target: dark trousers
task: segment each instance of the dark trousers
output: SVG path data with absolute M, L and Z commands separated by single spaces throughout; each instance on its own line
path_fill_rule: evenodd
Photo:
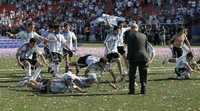
M 146 62 L 141 62 L 129 61 L 129 92 L 135 92 L 135 82 L 136 76 L 137 66 L 139 69 L 139 74 L 140 78 L 141 88 L 145 88 L 145 87 L 147 83 L 147 71 L 148 65 L 147 67 Z

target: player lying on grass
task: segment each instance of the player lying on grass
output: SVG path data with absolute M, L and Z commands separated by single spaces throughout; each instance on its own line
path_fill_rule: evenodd
M 96 82 L 97 82 L 96 74 L 92 73 L 91 73 L 84 77 L 82 76 L 77 76 L 70 71 L 66 72 L 68 73 L 64 73 L 64 75 L 58 78 L 46 79 L 40 81 L 32 80 L 28 83 L 28 87 L 29 86 L 35 90 L 42 93 L 58 93 L 73 92 L 71 91 L 75 90 L 82 93 L 85 92 L 82 88 L 87 87 L 88 87 L 92 84 Z
M 194 57 L 192 53 L 193 52 L 191 52 L 187 53 L 187 54 L 180 57 L 176 60 L 176 65 L 175 72 L 177 75 L 176 79 L 177 78 L 179 80 L 189 79 L 191 77 L 192 71 L 194 71 L 191 66 L 191 64 L 194 62 L 192 62 Z
M 46 65 L 46 61 L 43 55 L 41 54 L 36 46 L 36 40 L 33 38 L 31 38 L 29 42 L 30 43 L 26 43 L 20 47 L 17 51 L 16 56 L 17 61 L 19 65 L 20 66 L 24 69 L 26 78 L 32 80 L 36 80 L 39 75 L 41 71 L 42 64 L 41 61 L 38 60 L 38 58 L 41 58 L 44 64 L 45 63 Z

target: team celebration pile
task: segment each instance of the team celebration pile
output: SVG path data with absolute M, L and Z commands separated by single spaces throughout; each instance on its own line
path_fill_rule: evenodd
M 89 87 L 94 87 L 98 89 L 102 82 L 106 82 L 106 84 L 114 90 L 122 89 L 117 83 L 125 84 L 128 81 L 128 90 L 127 95 L 135 95 L 139 87 L 139 94 L 143 95 L 148 94 L 148 79 L 149 67 L 155 61 L 159 61 L 163 67 L 168 64 L 174 64 L 173 71 L 175 81 L 182 81 L 191 79 L 193 73 L 199 73 L 200 69 L 199 49 L 194 50 L 192 44 L 199 43 L 198 39 L 193 38 L 195 30 L 199 38 L 199 29 L 200 20 L 200 0 L 1 0 L 0 3 L 0 41 L 6 39 L 18 41 L 15 46 L 7 44 L 0 45 L 1 48 L 18 48 L 14 51 L 17 64 L 17 68 L 21 69 L 22 76 L 15 86 L 21 87 L 25 87 L 40 94 L 81 93 L 81 94 L 90 93 L 87 89 Z M 80 52 L 85 50 L 81 44 L 99 44 L 101 48 L 92 45 L 93 50 L 83 53 Z M 168 50 L 168 56 L 161 57 L 165 59 L 158 59 L 159 53 L 157 52 L 159 48 Z M 48 74 L 48 77 L 44 76 L 44 72 Z M 101 50 L 99 54 L 97 50 Z M 108 76 L 111 78 L 104 78 Z

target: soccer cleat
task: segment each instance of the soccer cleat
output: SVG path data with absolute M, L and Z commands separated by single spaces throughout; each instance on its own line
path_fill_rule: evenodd
M 145 87 L 141 87 L 141 94 L 146 94 L 146 88 Z

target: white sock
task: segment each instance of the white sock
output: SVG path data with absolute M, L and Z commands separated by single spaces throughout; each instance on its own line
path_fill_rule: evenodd
M 34 74 L 31 78 L 31 80 L 35 80 L 39 77 L 41 70 L 41 68 L 39 67 L 37 67 L 34 72 Z
M 31 68 L 31 64 L 29 62 L 25 68 L 24 67 L 25 75 L 25 76 L 29 77 L 33 74 L 30 73 L 32 72 Z

